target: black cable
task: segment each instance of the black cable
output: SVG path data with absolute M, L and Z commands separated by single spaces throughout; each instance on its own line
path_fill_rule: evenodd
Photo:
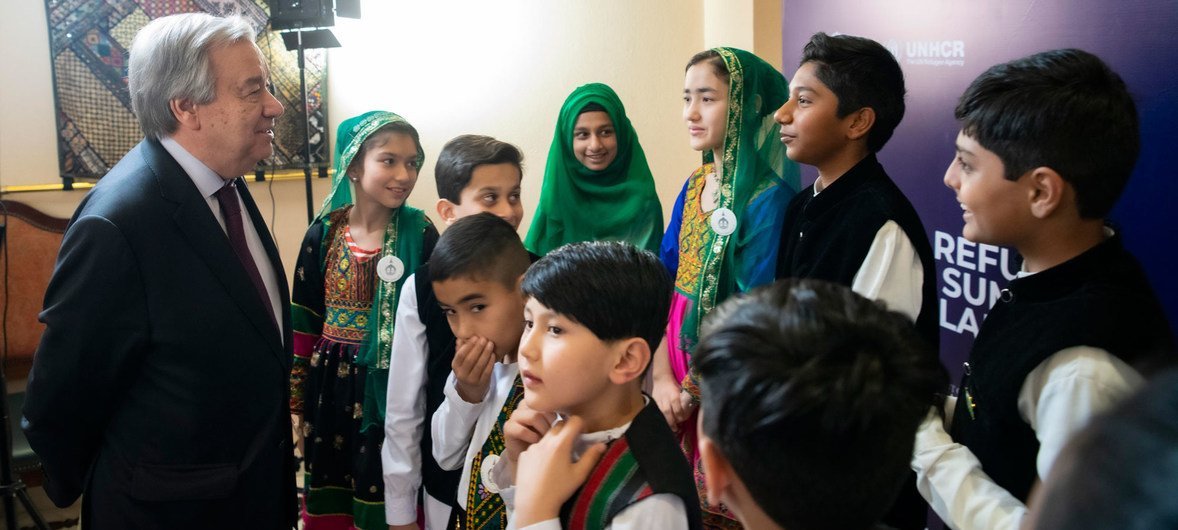
M 2 361 L 5 367 L 7 366 L 8 354 L 8 344 L 7 323 L 9 303 L 9 259 L 8 246 L 6 242 L 6 234 L 9 215 L 6 203 L 0 199 L 0 216 L 2 216 L 3 223 L 0 227 L 0 247 L 2 251 L 4 263 L 3 272 L 3 286 L 4 300 L 2 310 L 2 323 L 0 323 L 0 333 L 3 337 Z M 5 375 L 3 370 L 0 370 L 0 376 Z

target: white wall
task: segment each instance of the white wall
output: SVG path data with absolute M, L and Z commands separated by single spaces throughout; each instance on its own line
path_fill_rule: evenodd
M 699 164 L 700 156 L 689 148 L 681 114 L 682 68 L 691 55 L 711 45 L 736 45 L 754 50 L 753 21 L 781 15 L 763 6 L 780 0 L 643 0 L 560 0 L 392 2 L 385 0 L 365 0 L 362 20 L 338 19 L 335 31 L 344 46 L 329 53 L 329 124 L 332 130 L 346 117 L 378 107 L 401 113 L 420 129 L 428 161 L 409 203 L 432 212 L 436 197 L 432 169 L 442 145 L 458 133 L 485 133 L 519 145 L 525 153 L 524 203 L 527 213 L 521 233 L 526 229 L 538 199 L 545 161 L 560 104 L 575 86 L 594 81 L 610 84 L 621 96 L 648 157 L 667 214 L 686 176 Z M 0 186 L 57 183 L 55 129 L 44 0 L 1 0 L 0 5 L 0 45 L 8 61 L 0 73 Z M 264 215 L 276 218 L 276 235 L 288 273 L 292 270 L 294 253 L 305 227 L 305 209 L 301 181 L 250 184 Z M 68 217 L 85 191 L 7 194 L 3 198 L 24 201 L 59 216 Z M 763 44 L 762 34 L 756 40 L 766 58 L 781 52 Z M 324 180 L 316 180 L 316 205 L 325 192 Z M 780 36 L 767 40 L 780 49 Z
M 431 212 L 437 198 L 432 169 L 443 143 L 462 133 L 486 134 L 518 145 L 526 155 L 523 197 L 526 213 L 521 232 L 525 232 L 539 197 L 545 162 L 561 104 L 572 89 L 587 82 L 606 82 L 618 92 L 638 133 L 668 212 L 683 180 L 699 163 L 699 155 L 689 149 L 681 115 L 682 67 L 690 56 L 704 47 L 701 35 L 702 14 L 699 2 L 607 0 L 594 2 L 533 0 L 516 2 L 366 2 L 361 21 L 337 20 L 336 33 L 344 47 L 329 52 L 330 123 L 333 129 L 345 118 L 377 107 L 400 113 L 420 130 L 428 160 L 410 202 Z
M 706 22 L 703 27 L 704 48 L 723 47 L 734 47 L 752 51 L 754 48 L 754 0 L 703 0 L 703 14 Z
M 0 187 L 21 184 L 59 182 L 55 139 L 56 135 L 46 14 L 44 0 L 5 0 L 0 3 L 0 47 L 5 58 L 5 65 L 0 70 Z

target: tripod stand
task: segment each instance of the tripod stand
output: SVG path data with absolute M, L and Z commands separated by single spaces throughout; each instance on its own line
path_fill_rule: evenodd
M 32 503 L 25 485 L 19 477 L 15 477 L 13 471 L 12 433 L 9 419 L 7 378 L 5 371 L 8 349 L 7 332 L 8 282 L 8 267 L 9 261 L 6 243 L 7 212 L 4 211 L 3 223 L 0 223 L 0 247 L 4 254 L 3 288 L 5 293 L 3 312 L 3 356 L 0 360 L 0 424 L 4 434 L 0 438 L 0 497 L 2 497 L 5 511 L 6 526 L 7 530 L 17 530 L 15 499 L 20 500 L 26 511 L 31 517 L 36 527 L 43 530 L 49 530 L 49 527 Z
M 309 29 L 297 28 L 281 33 L 285 48 L 289 51 L 297 51 L 297 57 L 301 93 L 305 118 L 303 125 L 305 154 L 303 163 L 307 214 L 309 223 L 314 220 L 314 214 L 312 198 L 312 184 L 311 177 L 312 171 L 310 134 L 311 111 L 308 101 L 308 93 L 306 83 L 306 73 L 305 50 L 310 49 L 318 49 L 339 47 L 340 43 L 328 29 Z

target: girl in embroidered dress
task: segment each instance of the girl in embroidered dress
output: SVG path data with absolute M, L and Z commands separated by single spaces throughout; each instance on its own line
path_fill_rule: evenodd
M 524 245 L 535 254 L 542 255 L 564 244 L 585 241 L 610 240 L 625 241 L 654 252 L 663 236 L 663 216 L 651 173 L 637 134 L 626 115 L 624 106 L 614 90 L 605 84 L 591 83 L 577 88 L 566 99 L 560 111 L 547 161 L 540 200 Z
M 293 287 L 294 360 L 291 378 L 291 409 L 302 434 L 306 469 L 304 477 L 302 516 L 306 530 L 333 529 L 386 529 L 380 454 L 394 312 L 404 278 L 427 258 L 439 235 L 422 211 L 405 205 L 425 157 L 416 130 L 398 114 L 374 110 L 344 121 L 339 127 L 334 159 L 333 187 L 300 247 Z
M 695 409 L 698 403 L 698 378 L 690 367 L 690 356 L 696 344 L 701 318 L 728 296 L 774 280 L 777 248 L 786 205 L 799 188 L 799 168 L 785 157 L 785 146 L 779 141 L 773 113 L 788 97 L 787 83 L 779 71 L 751 53 L 733 48 L 716 48 L 694 55 L 686 67 L 683 116 L 687 124 L 692 148 L 701 152 L 704 164 L 690 175 L 677 199 L 659 254 L 676 283 L 665 341 L 653 358 L 654 397 L 669 423 L 680 433 L 685 454 L 694 467 L 707 528 L 739 528 L 739 524 L 724 506 L 709 508 L 696 450 Z

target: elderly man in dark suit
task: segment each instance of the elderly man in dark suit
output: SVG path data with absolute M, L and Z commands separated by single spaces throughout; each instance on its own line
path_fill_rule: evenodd
M 24 412 L 24 428 L 46 471 L 46 492 L 57 505 L 67 505 L 83 495 L 83 526 L 89 530 L 147 528 L 291 528 L 296 512 L 288 391 L 291 333 L 287 284 L 277 249 L 240 176 L 272 153 L 273 123 L 284 109 L 268 90 L 269 74 L 250 25 L 242 18 L 189 14 L 154 19 L 137 35 L 130 54 L 129 87 L 134 109 L 146 136 L 100 182 L 80 204 L 66 233 L 41 316 L 47 327 L 34 360 Z

